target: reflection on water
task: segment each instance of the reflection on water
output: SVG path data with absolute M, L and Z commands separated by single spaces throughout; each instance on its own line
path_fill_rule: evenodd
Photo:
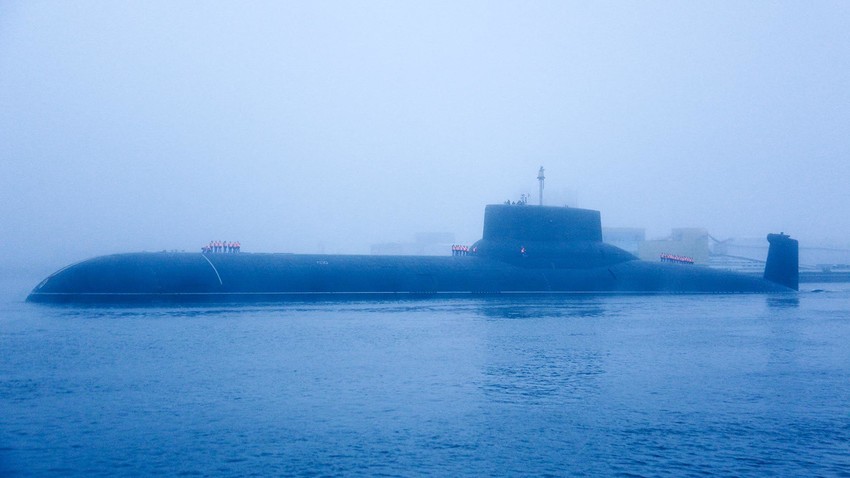
M 501 319 L 520 319 L 550 317 L 598 317 L 604 315 L 603 299 L 590 295 L 577 295 L 557 297 L 545 296 L 534 297 L 524 296 L 508 298 L 500 297 L 480 301 L 478 310 L 483 316 Z
M 779 309 L 791 308 L 795 308 L 799 307 L 800 303 L 799 298 L 796 294 L 792 295 L 768 296 L 767 295 L 766 299 L 768 307 Z
M 507 326 L 510 333 L 504 335 L 492 333 L 487 335 L 485 345 L 488 351 L 482 369 L 481 389 L 487 399 L 494 402 L 542 406 L 546 404 L 564 406 L 577 400 L 586 400 L 599 391 L 595 377 L 603 372 L 600 352 L 590 347 L 579 338 L 586 333 L 576 328 L 565 333 L 563 326 L 570 321 L 601 317 L 605 314 L 604 300 L 591 295 L 547 296 L 493 297 L 479 301 L 476 312 L 487 319 L 518 321 Z

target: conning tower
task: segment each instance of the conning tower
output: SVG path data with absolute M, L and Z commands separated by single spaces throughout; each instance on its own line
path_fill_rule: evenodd
M 487 205 L 485 209 L 483 240 L 495 240 L 512 239 L 530 241 L 602 241 L 601 217 L 599 211 L 565 207 L 514 205 Z
M 494 259 L 525 267 L 564 268 L 584 268 L 599 267 L 637 259 L 632 254 L 602 242 L 601 220 L 599 211 L 566 207 L 532 206 L 521 204 L 486 205 L 483 234 L 483 238 L 474 245 L 476 256 Z

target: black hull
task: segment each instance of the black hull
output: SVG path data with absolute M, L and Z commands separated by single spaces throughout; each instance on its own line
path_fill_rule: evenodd
M 791 289 L 752 276 L 718 271 L 698 266 L 628 261 L 603 267 L 576 269 L 547 269 L 523 267 L 477 257 L 423 257 L 249 254 L 134 253 L 98 257 L 66 268 L 49 277 L 33 290 L 27 301 L 46 303 L 145 303 L 266 302 L 326 300 L 394 300 L 412 298 L 488 296 L 498 294 L 655 293 L 758 293 L 787 292 Z
M 507 294 L 608 293 L 760 293 L 787 292 L 798 288 L 797 242 L 784 235 L 768 235 L 771 246 L 764 279 L 692 265 L 644 262 L 627 252 L 602 242 L 600 214 L 593 210 L 517 205 L 490 205 L 485 208 L 484 237 L 471 248 L 472 255 L 437 257 L 220 253 L 212 254 L 171 253 L 135 253 L 97 257 L 68 267 L 48 277 L 31 292 L 28 301 L 60 303 L 98 303 L 121 302 L 152 303 L 370 299 Z

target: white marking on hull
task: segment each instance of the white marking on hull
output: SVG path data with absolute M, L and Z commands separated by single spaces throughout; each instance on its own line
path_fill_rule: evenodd
M 213 264 L 212 263 L 206 256 L 202 254 L 201 256 L 207 261 L 214 271 L 217 277 L 220 284 L 221 285 L 223 285 L 223 283 L 219 274 L 217 270 Z

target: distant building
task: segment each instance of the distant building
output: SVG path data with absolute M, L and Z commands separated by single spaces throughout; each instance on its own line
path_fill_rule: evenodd
M 693 259 L 696 264 L 706 265 L 713 268 L 756 274 L 763 273 L 769 245 L 765 237 L 747 238 L 731 238 L 720 240 L 713 237 L 704 228 L 674 228 L 666 239 L 645 240 L 645 230 L 640 228 L 614 228 L 603 228 L 603 241 L 637 255 L 640 259 L 650 261 L 659 261 L 662 254 L 681 256 Z M 816 244 L 801 242 L 799 252 L 800 271 L 842 271 L 850 269 L 850 249 L 843 245 L 825 244 Z
M 678 228 L 672 230 L 670 237 L 663 239 L 645 241 L 639 245 L 638 254 L 639 258 L 649 261 L 659 261 L 661 254 L 669 254 L 692 258 L 696 264 L 705 264 L 708 262 L 710 253 L 709 248 L 709 236 L 706 230 L 701 228 Z
M 603 227 L 602 232 L 604 242 L 615 246 L 634 254 L 638 254 L 640 245 L 645 241 L 645 229 L 639 228 L 611 227 Z

